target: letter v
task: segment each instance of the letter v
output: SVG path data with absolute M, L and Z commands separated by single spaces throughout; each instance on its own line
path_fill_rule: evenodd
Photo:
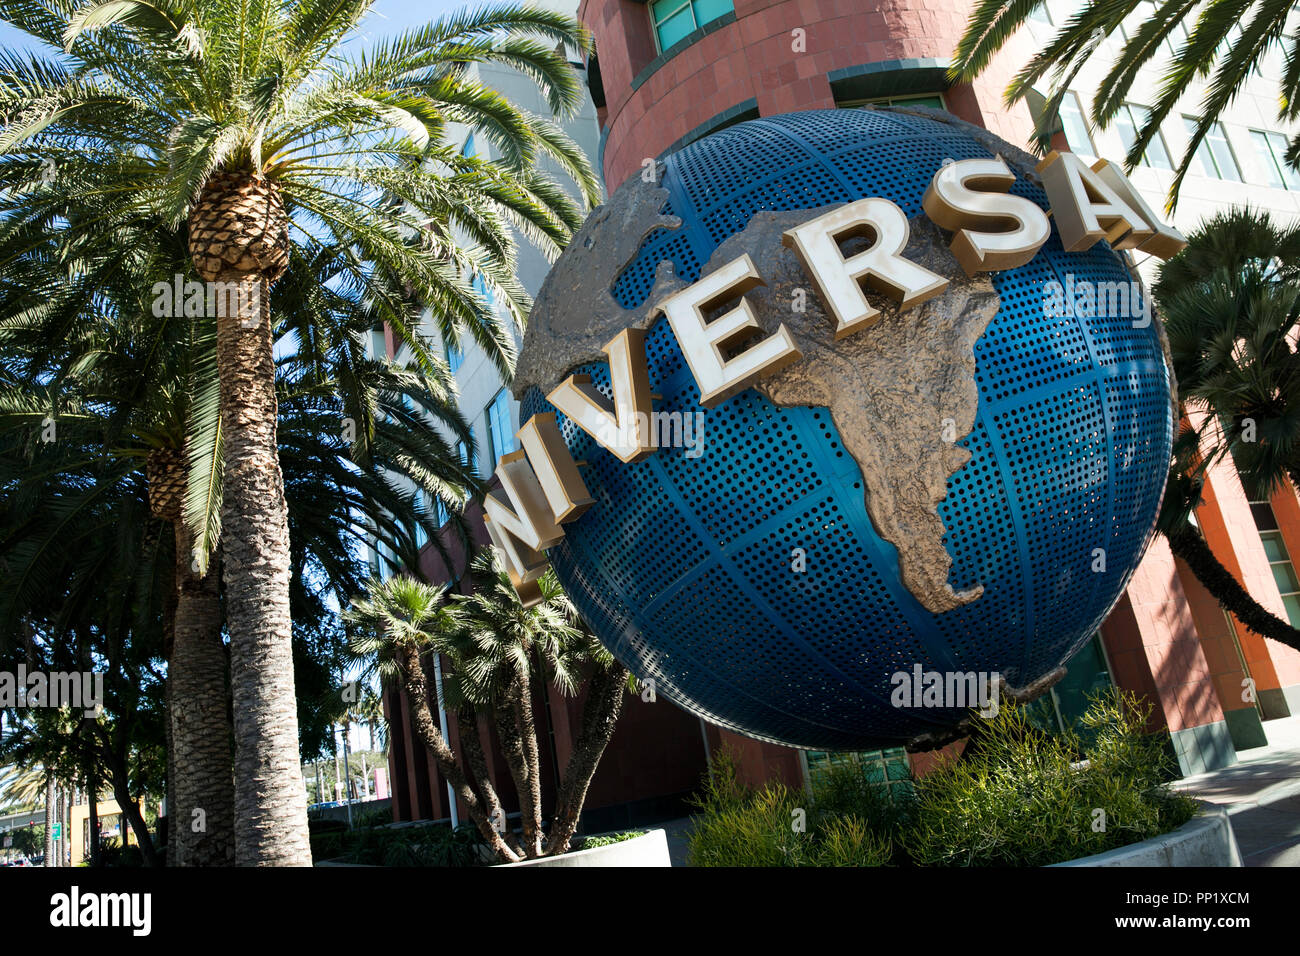
M 651 423 L 652 406 L 644 345 L 647 332 L 628 327 L 602 349 L 609 358 L 611 382 L 614 400 L 610 402 L 591 383 L 590 376 L 572 375 L 548 394 L 548 400 L 576 425 L 625 463 L 636 461 L 654 451 Z

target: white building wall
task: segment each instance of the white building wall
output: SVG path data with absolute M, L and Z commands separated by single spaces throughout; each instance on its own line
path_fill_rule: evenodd
M 1289 140 L 1300 128 L 1300 124 L 1278 122 L 1277 98 L 1283 62 L 1282 51 L 1275 49 L 1222 117 L 1223 127 L 1240 171 L 1241 183 L 1188 172 L 1181 189 L 1178 203 L 1172 216 L 1164 210 L 1174 172 L 1139 165 L 1129 177 L 1151 208 L 1187 235 L 1205 220 L 1230 207 L 1247 205 L 1268 212 L 1280 223 L 1300 222 L 1300 191 L 1268 186 L 1269 177 L 1251 131 L 1281 131 Z M 1160 129 L 1175 167 L 1179 164 L 1189 142 L 1181 116 L 1198 116 L 1210 77 L 1192 81 Z M 1124 38 L 1118 32 L 1104 41 L 1070 86 L 1086 115 L 1099 84 L 1123 50 Z M 1129 103 L 1149 107 L 1157 97 L 1161 69 L 1170 56 L 1166 48 L 1140 71 L 1129 96 Z M 1091 129 L 1093 148 L 1071 142 L 1071 149 L 1083 155 L 1104 157 L 1120 163 L 1128 152 L 1114 123 L 1106 130 Z M 1048 0 L 1047 9 L 1053 24 L 1064 24 L 1079 5 L 1071 0 Z M 1031 20 L 1029 26 L 1037 47 L 1043 47 L 1059 28 Z M 1152 278 L 1159 260 L 1138 256 L 1138 266 L 1147 278 Z M 1138 20 L 1150 11 L 1140 7 L 1132 19 Z

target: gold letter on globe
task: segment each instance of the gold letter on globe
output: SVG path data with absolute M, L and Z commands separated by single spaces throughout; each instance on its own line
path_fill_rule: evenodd
M 1135 248 L 1152 237 L 1155 230 L 1106 181 L 1074 154 L 1052 151 L 1037 166 L 1055 218 L 1063 247 L 1068 252 L 1086 251 L 1103 237 L 1116 249 Z
M 771 335 L 754 344 L 743 344 L 762 329 L 743 293 L 763 283 L 750 256 L 746 253 L 661 302 L 655 312 L 666 316 L 700 390 L 700 404 L 711 408 L 732 394 L 745 388 L 757 378 L 787 365 L 801 357 L 784 323 Z M 710 322 L 706 315 L 738 297 L 739 303 Z M 724 348 L 734 354 L 724 355 Z
M 646 334 L 643 330 L 630 328 L 620 333 L 602 349 L 609 358 L 610 374 L 613 397 L 612 403 L 592 385 L 589 375 L 572 375 L 548 394 L 548 400 L 567 417 L 625 463 L 635 461 L 655 451 L 651 430 L 652 406 L 644 347 Z
M 970 159 L 949 163 L 936 172 L 923 198 L 923 208 L 932 221 L 955 234 L 949 247 L 967 274 L 1005 270 L 1023 265 L 1032 259 L 1050 236 L 1050 224 L 1045 213 L 1030 200 L 1006 193 L 1017 179 L 1000 157 L 992 159 Z
M 943 292 L 949 281 L 900 256 L 908 241 L 910 230 L 906 216 L 896 204 L 881 197 L 855 201 L 784 232 L 783 244 L 793 249 L 814 281 L 825 304 L 837 320 L 834 335 L 838 339 L 873 324 L 880 314 L 865 299 L 862 283 L 899 301 L 901 309 L 909 309 Z M 839 243 L 852 238 L 871 238 L 871 247 L 845 259 Z

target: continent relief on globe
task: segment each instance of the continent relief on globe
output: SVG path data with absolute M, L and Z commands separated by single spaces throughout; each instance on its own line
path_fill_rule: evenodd
M 868 302 L 881 313 L 874 325 L 835 341 L 835 323 L 795 253 L 782 244 L 783 232 L 839 206 L 756 213 L 744 230 L 723 241 L 701 271 L 701 276 L 748 252 L 765 282 L 745 294 L 765 335 L 785 324 L 803 357 L 758 381 L 754 387 L 779 406 L 826 406 L 864 478 L 866 509 L 879 535 L 897 548 L 902 581 L 922 606 L 937 614 L 980 598 L 983 587 L 955 591 L 948 582 L 952 561 L 943 543 L 946 530 L 937 508 L 946 495 L 946 482 L 971 456 L 956 443 L 973 429 L 977 411 L 974 345 L 999 310 L 1000 301 L 988 274 L 965 275 L 940 229 L 923 216 L 910 220 L 910 240 L 902 255 L 950 281 L 944 293 L 903 312 L 892 299 L 866 290 Z M 635 176 L 593 213 L 549 275 L 536 300 L 512 388 L 518 398 L 534 385 L 546 393 L 576 367 L 607 360 L 601 348 L 625 327 L 650 328 L 658 301 L 689 284 L 677 276 L 670 261 L 659 262 L 651 291 L 641 306 L 625 310 L 612 296 L 613 284 L 651 230 L 678 228 L 681 220 L 661 214 L 668 191 Z M 867 245 L 866 240 L 850 240 L 843 250 L 849 256 Z

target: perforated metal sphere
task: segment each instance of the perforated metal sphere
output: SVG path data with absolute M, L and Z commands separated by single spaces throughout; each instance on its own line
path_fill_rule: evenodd
M 560 415 L 561 430 L 595 501 L 548 556 L 580 612 L 617 658 L 664 697 L 720 726 L 776 743 L 827 750 L 885 747 L 952 725 L 963 711 L 892 706 L 892 674 L 913 669 L 1000 673 L 1011 687 L 1023 687 L 1062 665 L 1089 639 L 1119 597 L 1149 542 L 1162 495 L 1172 437 L 1168 374 L 1157 329 L 1125 318 L 1044 315 L 1044 284 L 1052 280 L 1130 281 L 1123 261 L 1102 241 L 1085 253 L 1064 253 L 1054 227 L 1052 237 L 1031 263 L 992 276 L 1001 307 L 975 346 L 978 409 L 973 430 L 959 442 L 972 456 L 949 480 L 940 509 L 954 590 L 984 586 L 979 599 L 942 613 L 926 611 L 900 579 L 897 550 L 876 532 L 866 510 L 862 475 L 825 407 L 778 407 L 751 388 L 706 412 L 703 453 L 691 459 L 682 448 L 665 448 L 637 463 L 623 464 Z M 992 151 L 965 128 L 902 112 L 842 110 L 793 113 L 744 123 L 702 139 L 666 159 L 662 183 L 681 228 L 652 231 L 613 287 L 624 308 L 646 301 L 658 262 L 672 260 L 680 277 L 694 282 L 713 251 L 761 210 L 811 209 L 866 197 L 885 197 L 916 218 L 929 180 L 945 159 L 988 158 Z M 699 411 L 699 392 L 666 321 L 659 319 L 646 337 L 649 372 L 657 410 Z M 608 367 L 595 362 L 578 369 L 609 395 Z M 1021 177 L 1011 191 L 1048 208 L 1042 189 Z M 523 415 L 554 410 L 535 387 L 524 396 Z M 792 571 L 792 551 L 807 554 L 806 570 Z M 1098 547 L 1105 551 L 1105 571 L 1096 572 Z

